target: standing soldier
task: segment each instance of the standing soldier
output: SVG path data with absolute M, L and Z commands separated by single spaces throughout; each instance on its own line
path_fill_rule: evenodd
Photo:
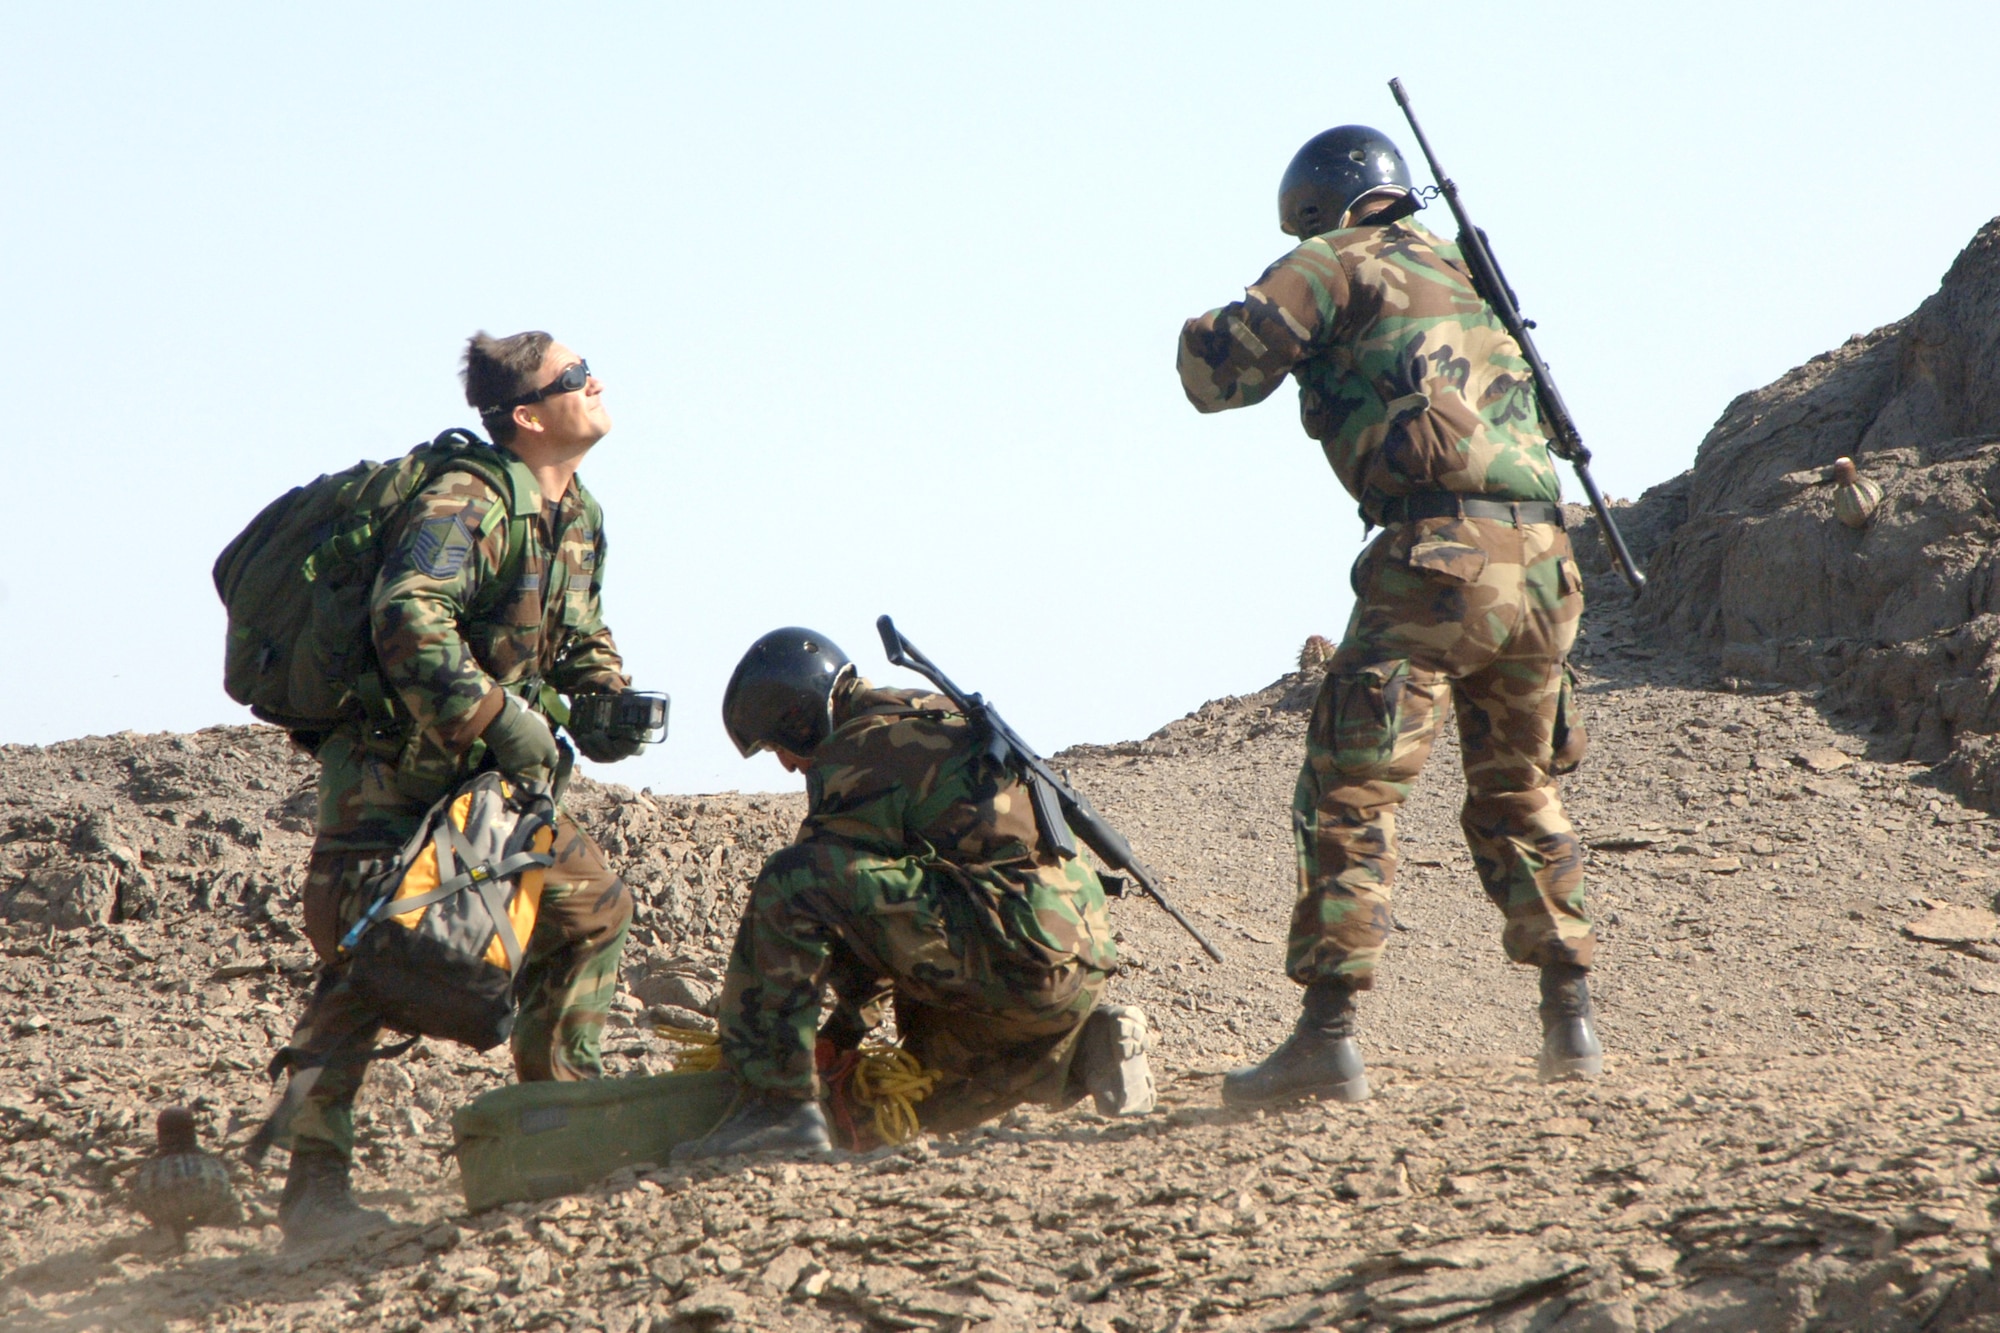
M 1602 1068 L 1586 979 L 1595 941 L 1585 914 L 1579 843 L 1559 804 L 1554 775 L 1573 767 L 1566 664 L 1582 608 L 1581 580 L 1557 504 L 1561 492 L 1540 425 L 1534 386 L 1520 349 L 1475 289 L 1457 249 L 1410 219 L 1418 206 L 1402 156 L 1384 135 L 1362 126 L 1339 126 L 1306 142 L 1286 170 L 1279 194 L 1280 227 L 1302 243 L 1268 269 L 1242 300 L 1186 322 L 1177 364 L 1188 399 L 1204 413 L 1259 403 L 1290 374 L 1297 380 L 1302 420 L 1370 525 L 1385 529 L 1355 565 L 1356 610 L 1317 695 L 1292 808 L 1300 878 L 1285 969 L 1306 990 L 1295 1032 L 1262 1063 L 1225 1076 L 1224 1101 L 1247 1106 L 1306 1096 L 1359 1100 L 1369 1095 L 1363 1062 L 1354 1044 L 1353 992 L 1368 989 L 1392 924 L 1390 897 L 1397 856 L 1393 820 L 1431 749 L 1447 701 L 1456 707 L 1468 791 L 1461 820 L 1484 890 L 1506 917 L 1501 941 L 1510 959 L 1541 968 L 1542 1078 L 1594 1077 Z
M 941 1080 L 917 1111 L 926 1129 L 967 1127 L 1027 1101 L 1064 1106 L 1089 1093 L 1106 1115 L 1141 1115 L 1154 1107 L 1146 1015 L 1135 1006 L 1098 1004 L 1116 957 L 1101 883 L 1082 858 L 1062 858 L 1044 846 L 1026 786 L 994 753 L 990 739 L 943 696 L 870 687 L 836 646 L 810 629 L 774 630 L 751 646 L 727 686 L 723 707 L 726 730 L 745 757 L 770 749 L 787 770 L 807 776 L 808 813 L 795 844 L 772 855 L 754 883 L 732 951 L 719 1007 L 721 1054 L 743 1091 L 736 1110 L 705 1138 L 675 1149 L 676 1160 L 762 1151 L 825 1149 L 830 1139 L 816 1095 L 816 1042 L 851 1051 L 876 1024 L 890 998 L 903 1047 Z M 831 985 L 839 1003 L 822 1027 L 822 989 Z
M 287 1091 L 268 1129 L 292 1154 L 278 1218 L 290 1244 L 335 1237 L 382 1226 L 388 1218 L 354 1203 L 349 1187 L 354 1102 L 382 1024 L 346 984 L 337 944 L 368 905 L 361 887 L 390 864 L 435 802 L 484 765 L 521 778 L 548 781 L 565 763 L 546 711 L 555 693 L 619 692 L 630 684 L 599 607 L 605 545 L 601 510 L 575 474 L 584 456 L 611 428 L 599 381 L 581 358 L 543 332 L 473 336 L 464 358 L 465 393 L 499 449 L 487 469 L 449 468 L 412 499 L 399 528 L 389 531 L 370 606 L 370 621 L 390 727 L 354 723 L 335 730 L 318 745 L 318 828 L 303 892 L 306 933 L 326 968 L 281 1059 L 292 1069 Z M 511 1040 L 516 1073 L 523 1081 L 601 1076 L 600 1041 L 632 910 L 630 897 L 597 845 L 564 813 L 514 993 L 519 1009 Z M 628 757 L 644 747 L 617 737 L 571 731 L 578 749 L 600 763 Z

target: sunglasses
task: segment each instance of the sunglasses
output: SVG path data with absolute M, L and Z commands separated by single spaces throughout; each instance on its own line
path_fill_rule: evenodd
M 588 382 L 591 374 L 586 360 L 580 360 L 567 367 L 550 383 L 538 390 L 494 405 L 485 412 L 507 412 L 519 407 L 535 404 L 551 397 L 582 390 Z

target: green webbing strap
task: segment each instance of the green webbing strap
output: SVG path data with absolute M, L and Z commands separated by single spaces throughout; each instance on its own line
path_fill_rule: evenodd
M 503 469 L 506 483 L 503 488 L 508 496 L 511 515 L 516 518 L 531 518 L 540 514 L 543 504 L 543 497 L 534 475 L 521 460 L 498 446 L 488 446 L 490 453 Z
M 518 582 L 530 539 L 529 525 L 541 514 L 542 499 L 538 483 L 525 464 L 511 454 L 496 447 L 490 449 L 493 460 L 503 464 L 498 487 L 505 495 L 508 507 L 507 553 L 495 582 L 502 590 L 511 590 Z
M 308 582 L 315 582 L 322 573 L 348 561 L 375 542 L 377 533 L 372 519 L 366 518 L 337 531 L 306 556 L 302 564 L 302 576 Z
M 544 607 L 545 619 L 547 608 L 567 592 L 568 576 L 567 564 L 560 556 L 562 534 L 567 525 L 554 534 L 548 571 L 544 587 Z
M 509 882 L 529 869 L 553 867 L 554 856 L 525 850 L 491 865 L 470 865 L 462 872 L 457 867 L 477 854 L 447 818 L 434 839 L 441 883 L 435 889 L 409 898 L 397 899 L 386 895 L 342 944 L 343 949 L 351 948 L 366 929 L 382 919 L 420 912 L 471 889 L 486 907 L 506 956 L 510 975 L 519 971 L 524 953 L 523 944 L 514 931 L 508 914 Z
M 555 687 L 544 682 L 539 685 L 539 702 L 544 712 L 559 726 L 568 726 L 570 718 L 570 708 Z
M 489 611 L 518 584 L 530 537 L 528 525 L 541 511 L 540 492 L 532 474 L 517 457 L 472 438 L 475 442 L 460 449 L 456 457 L 441 468 L 440 473 L 455 467 L 474 473 L 501 493 L 508 517 L 506 552 L 488 593 L 484 588 L 478 605 L 467 610 L 482 613 Z

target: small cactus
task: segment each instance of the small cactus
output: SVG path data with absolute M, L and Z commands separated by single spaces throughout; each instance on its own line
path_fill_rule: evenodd
M 233 1226 L 242 1223 L 242 1213 L 223 1161 L 198 1147 L 193 1115 L 186 1107 L 172 1106 L 160 1112 L 156 1127 L 158 1146 L 154 1157 L 140 1166 L 130 1189 L 130 1202 L 136 1211 L 184 1244 L 186 1232 L 200 1226 Z
M 1836 486 L 1834 501 L 1836 515 L 1842 523 L 1853 529 L 1864 529 L 1871 521 L 1884 496 L 1883 488 L 1876 482 L 1860 475 L 1856 466 L 1849 457 L 1837 458 L 1830 470 L 1829 478 Z
M 1301 648 L 1298 657 L 1298 669 L 1304 672 L 1313 672 L 1322 669 L 1335 653 L 1334 645 L 1323 636 L 1316 634 L 1308 636 Z

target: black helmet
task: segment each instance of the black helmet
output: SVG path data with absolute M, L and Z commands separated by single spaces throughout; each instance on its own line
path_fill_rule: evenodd
M 831 692 L 840 679 L 854 670 L 848 657 L 826 637 L 803 627 L 786 627 L 766 633 L 754 643 L 739 662 L 725 691 L 722 709 L 726 732 L 745 758 L 777 745 L 801 757 L 810 754 L 831 729 Z
M 1306 142 L 1295 154 L 1280 183 L 1279 210 L 1282 231 L 1305 240 L 1341 225 L 1344 214 L 1364 193 L 1379 187 L 1397 187 L 1409 193 L 1412 184 L 1405 161 L 1392 141 L 1373 128 L 1347 124 L 1325 131 Z

